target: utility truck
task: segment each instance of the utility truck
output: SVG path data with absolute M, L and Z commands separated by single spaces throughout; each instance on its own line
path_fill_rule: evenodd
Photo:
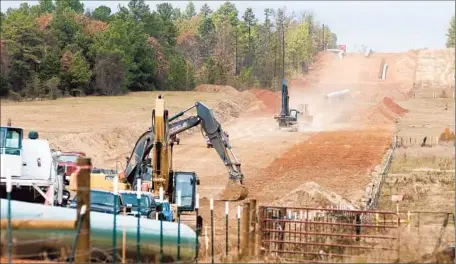
M 64 189 L 64 171 L 58 171 L 58 161 L 60 153 L 52 151 L 48 141 L 44 139 L 40 139 L 37 132 L 32 131 L 28 134 L 28 138 L 24 138 L 24 130 L 19 127 L 15 127 L 11 126 L 9 121 L 8 126 L 0 126 L 0 133 L 1 171 L 0 184 L 1 190 L 0 194 L 2 198 L 6 198 L 6 189 L 7 181 L 11 179 L 12 187 L 11 195 L 13 200 L 38 203 L 47 203 L 51 205 L 65 205 L 69 198 L 69 192 Z

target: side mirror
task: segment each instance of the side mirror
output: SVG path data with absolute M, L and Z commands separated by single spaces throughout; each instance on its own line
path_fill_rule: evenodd
M 200 179 L 198 177 L 196 180 L 196 184 L 199 185 L 200 185 Z
M 132 204 L 127 204 L 126 207 L 126 211 L 127 213 L 131 213 L 132 209 Z
M 159 212 L 163 211 L 162 210 L 162 205 L 157 205 L 156 207 L 156 211 Z

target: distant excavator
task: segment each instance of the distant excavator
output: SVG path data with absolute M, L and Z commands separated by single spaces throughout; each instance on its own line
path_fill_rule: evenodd
M 282 128 L 290 128 L 294 131 L 298 131 L 298 116 L 304 117 L 302 123 L 307 125 L 311 125 L 313 121 L 313 117 L 308 113 L 308 108 L 307 104 L 300 105 L 301 111 L 294 109 L 290 109 L 289 104 L 288 86 L 286 81 L 284 78 L 282 85 L 282 101 L 280 114 L 273 116 L 277 121 L 279 125 L 279 129 Z
M 285 79 L 285 31 L 282 23 L 282 76 L 282 90 L 281 88 L 282 101 L 280 114 L 273 116 L 277 121 L 279 125 L 279 129 L 284 128 L 290 128 L 294 131 L 298 131 L 299 127 L 298 119 L 298 115 L 304 118 L 303 124 L 311 125 L 313 121 L 313 116 L 309 115 L 307 105 L 300 105 L 301 111 L 294 109 L 290 109 L 288 90 L 288 85 Z
M 140 136 L 131 155 L 127 160 L 127 165 L 122 175 L 125 182 L 129 184 L 131 188 L 136 189 L 136 183 L 138 178 L 142 179 L 142 189 L 152 192 L 156 198 L 162 193 L 165 199 L 175 206 L 177 202 L 177 191 L 181 190 L 181 204 L 180 211 L 192 212 L 195 208 L 196 185 L 199 185 L 199 180 L 195 172 L 174 171 L 172 167 L 172 152 L 174 143 L 172 139 L 175 135 L 201 124 L 202 129 L 227 168 L 230 181 L 221 200 L 236 201 L 245 199 L 248 195 L 248 191 L 244 184 L 244 176 L 240 169 L 241 165 L 231 150 L 229 140 L 210 108 L 199 102 L 185 110 L 169 118 L 164 99 L 162 95 L 158 95 L 155 108 L 152 113 L 152 126 Z M 182 115 L 196 107 L 196 116 L 178 120 Z

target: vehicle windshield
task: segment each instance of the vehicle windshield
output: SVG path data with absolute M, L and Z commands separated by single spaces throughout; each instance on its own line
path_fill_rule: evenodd
M 91 204 L 100 204 L 108 206 L 114 206 L 114 194 L 107 192 L 91 191 Z M 121 202 L 120 197 L 119 195 L 117 204 L 120 205 Z
M 130 204 L 133 206 L 137 206 L 137 197 L 136 193 L 123 193 L 121 194 L 125 204 Z M 141 196 L 141 200 L 140 202 L 141 208 L 144 207 L 149 207 L 151 206 L 150 201 L 147 196 L 148 195 L 143 195 Z
M 21 129 L 11 128 L 1 128 L 0 142 L 0 146 L 6 148 L 20 149 L 21 147 L 21 139 L 22 131 Z
M 297 112 L 295 111 L 291 111 L 290 113 L 291 117 L 296 118 L 297 116 Z
M 193 175 L 191 174 L 178 174 L 176 180 L 176 190 L 180 190 L 181 192 L 181 198 L 182 206 L 191 206 L 192 202 L 193 194 L 193 186 L 192 181 Z M 177 196 L 177 191 L 176 194 Z
M 146 167 L 146 171 L 147 172 L 143 173 L 142 177 L 143 175 L 143 180 L 146 181 L 152 181 L 152 168 L 148 166 Z
M 78 156 L 76 155 L 60 155 L 59 160 L 59 162 L 67 162 L 76 163 L 77 161 Z

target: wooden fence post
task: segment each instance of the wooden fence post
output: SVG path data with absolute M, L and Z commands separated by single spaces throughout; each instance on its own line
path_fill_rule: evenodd
M 256 237 L 257 233 L 256 224 L 257 220 L 256 216 L 257 212 L 256 207 L 256 201 L 255 199 L 251 199 L 250 202 L 250 214 L 251 212 L 250 221 L 250 230 L 253 230 L 251 231 L 249 236 L 250 240 L 249 246 L 250 244 L 250 251 L 249 256 L 256 256 L 256 246 L 255 248 L 256 242 Z
M 259 257 L 263 257 L 265 252 L 264 253 L 263 246 L 263 229 L 262 231 L 264 224 L 263 226 L 263 222 L 266 212 L 265 207 L 263 206 L 259 206 L 258 211 L 257 233 L 257 237 L 255 246 Z
M 250 252 L 249 247 L 249 240 L 250 220 L 250 203 L 246 202 L 243 207 L 242 220 L 242 224 L 241 245 L 241 258 L 247 258 Z
M 91 159 L 86 157 L 78 157 L 77 164 L 79 171 L 76 176 L 77 186 L 77 195 L 78 199 L 77 208 L 77 220 L 79 221 L 80 217 L 83 217 L 81 225 L 81 231 L 77 244 L 75 258 L 75 263 L 89 263 L 90 261 L 91 250 L 90 239 L 90 203 L 91 205 L 90 196 L 90 185 Z M 86 205 L 86 210 L 85 215 L 81 216 L 80 212 L 83 205 Z

